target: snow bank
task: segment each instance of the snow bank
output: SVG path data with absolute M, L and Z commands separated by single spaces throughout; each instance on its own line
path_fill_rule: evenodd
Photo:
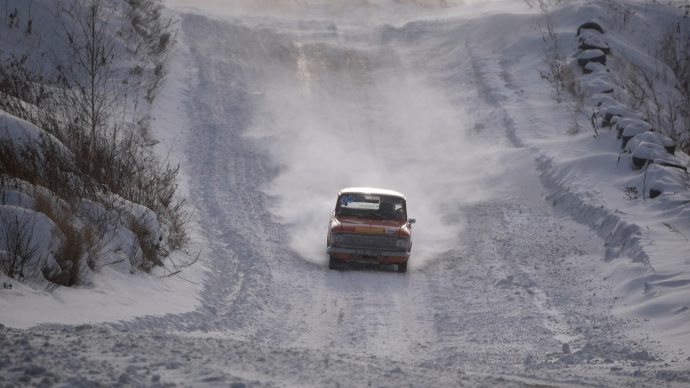
M 611 248 L 620 247 L 611 257 L 627 256 L 645 265 L 630 272 L 618 272 L 621 268 L 611 267 L 611 276 L 621 288 L 627 284 L 623 299 L 628 306 L 618 311 L 655 320 L 653 325 L 660 325 L 674 333 L 662 336 L 667 341 L 680 341 L 686 348 L 690 343 L 690 335 L 677 327 L 689 324 L 686 316 L 677 314 L 687 308 L 678 296 L 683 295 L 690 300 L 690 273 L 685 264 L 686 240 L 682 237 L 690 231 L 688 223 L 677 216 L 686 213 L 685 204 L 690 195 L 686 165 L 672 154 L 676 152 L 674 140 L 656 131 L 643 115 L 626 105 L 633 100 L 621 86 L 611 98 L 603 98 L 598 101 L 589 100 L 589 107 L 598 119 L 592 122 L 599 128 L 611 127 L 621 141 L 621 145 L 630 156 L 619 157 L 619 162 L 629 160 L 633 171 L 617 170 L 609 177 L 602 171 L 598 171 L 598 185 L 618 184 L 625 189 L 628 200 L 609 189 L 598 189 L 596 196 L 602 199 L 601 206 L 592 205 L 592 200 L 582 195 L 584 176 L 566 180 L 560 179 L 562 166 L 561 157 L 543 158 L 541 164 L 546 181 L 557 189 L 553 195 L 556 205 L 597 230 Z M 584 66 L 580 80 L 583 90 L 595 93 L 602 92 L 604 81 L 613 81 L 611 74 L 625 70 L 616 66 L 623 61 L 641 67 L 656 66 L 654 39 L 640 39 L 642 31 L 633 29 L 641 17 L 648 26 L 663 25 L 669 20 L 669 8 L 650 6 L 625 5 L 634 16 L 630 28 L 610 27 L 603 31 L 581 31 L 577 59 L 583 61 L 597 57 L 596 49 L 613 48 L 608 54 L 617 57 L 612 70 L 603 60 L 600 64 Z M 587 15 L 605 25 L 616 26 L 616 13 L 601 5 L 576 10 L 576 14 Z M 676 279 L 672 281 L 651 282 L 643 279 L 655 278 L 666 279 L 670 277 Z M 609 141 L 600 140 L 599 148 L 606 150 L 611 136 L 605 136 Z M 579 144 L 580 152 L 587 152 L 583 144 Z M 654 241 L 666 241 L 663 247 Z M 563 12 L 571 12 L 566 5 Z M 653 36 L 659 37 L 657 30 Z M 592 148 L 591 152 L 601 152 Z
M 551 10 L 550 16 L 563 45 L 562 57 L 581 62 L 584 67 L 575 80 L 583 95 L 570 102 L 575 105 L 582 101 L 582 110 L 573 112 L 553 102 L 548 86 L 532 69 L 539 66 L 524 37 L 517 31 L 504 37 L 501 46 L 477 50 L 483 61 L 499 64 L 487 92 L 500 103 L 507 113 L 518 144 L 534 148 L 547 197 L 557 209 L 595 230 L 605 242 L 607 254 L 600 267 L 615 288 L 619 303 L 616 311 L 629 317 L 650 319 L 651 332 L 658 330 L 657 338 L 670 348 L 690 349 L 690 333 L 682 328 L 690 326 L 690 316 L 685 312 L 690 299 L 687 238 L 690 234 L 687 173 L 688 157 L 675 149 L 667 137 L 656 135 L 666 128 L 652 128 L 644 114 L 633 107 L 628 85 L 619 85 L 626 63 L 650 69 L 659 68 L 655 57 L 664 26 L 673 24 L 682 17 L 678 9 L 649 3 L 629 2 L 614 6 L 609 2 L 565 3 Z M 575 36 L 575 30 L 585 22 L 596 22 L 603 30 L 581 29 L 580 35 L 610 49 L 606 60 L 594 62 L 590 60 L 607 54 L 599 48 L 584 47 Z M 666 84 L 656 81 L 658 98 L 672 98 L 673 79 Z M 634 169 L 633 156 L 650 157 L 651 162 L 640 170 Z M 655 277 L 675 279 L 660 286 L 648 280 Z M 621 154 L 621 139 L 616 138 L 619 130 L 629 143 Z M 566 115 L 578 123 L 574 130 Z M 520 103 L 528 98 L 533 104 Z

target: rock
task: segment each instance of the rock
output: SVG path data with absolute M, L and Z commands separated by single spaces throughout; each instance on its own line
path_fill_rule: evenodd
M 93 326 L 89 324 L 84 324 L 77 326 L 73 329 L 78 332 L 79 331 L 88 330 L 93 328 Z
M 632 360 L 641 361 L 650 361 L 654 359 L 646 350 L 643 350 L 632 354 L 631 357 Z
M 182 365 L 180 363 L 175 361 L 171 361 L 166 364 L 166 369 L 172 370 L 177 369 Z
M 206 377 L 202 379 L 202 382 L 206 383 L 210 383 L 215 382 L 215 383 L 223 381 L 226 379 L 224 376 L 220 375 L 218 376 L 212 376 Z
M 130 384 L 131 382 L 131 378 L 128 373 L 123 373 L 119 376 L 118 381 L 118 383 L 121 384 Z
M 571 354 L 571 352 L 570 345 L 567 343 L 563 343 L 562 346 L 562 350 L 563 354 Z
M 46 372 L 46 368 L 40 366 L 32 365 L 31 365 L 24 370 L 24 374 L 28 376 L 35 376 L 43 374 Z

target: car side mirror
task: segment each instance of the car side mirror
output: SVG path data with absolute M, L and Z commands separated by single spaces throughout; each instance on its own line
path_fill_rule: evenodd
M 408 219 L 408 223 L 411 224 L 415 223 L 416 221 L 417 220 L 413 218 L 409 218 L 411 219 Z

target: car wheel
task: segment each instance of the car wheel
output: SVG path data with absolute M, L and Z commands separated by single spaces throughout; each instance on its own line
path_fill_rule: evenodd
M 401 263 L 397 264 L 397 272 L 402 273 L 406 273 L 407 269 L 407 262 L 403 263 Z
M 334 269 L 338 269 L 338 260 L 332 256 L 329 256 L 329 269 L 333 270 Z

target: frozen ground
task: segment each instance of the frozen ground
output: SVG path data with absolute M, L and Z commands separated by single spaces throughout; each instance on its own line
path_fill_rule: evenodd
M 203 266 L 207 268 L 201 288 L 167 285 L 163 291 L 152 289 L 149 302 L 160 307 L 146 315 L 147 291 L 136 291 L 137 305 L 126 299 L 108 302 L 77 319 L 23 312 L 9 290 L 0 290 L 7 307 L 2 310 L 0 334 L 0 385 L 43 382 L 76 385 L 367 386 L 478 386 L 581 385 L 686 386 L 690 381 L 690 349 L 688 345 L 687 252 L 677 233 L 654 226 L 660 219 L 653 207 L 629 204 L 605 185 L 616 177 L 615 164 L 590 175 L 589 155 L 616 160 L 605 135 L 596 142 L 589 133 L 567 135 L 568 110 L 552 101 L 551 87 L 538 77 L 542 41 L 534 26 L 535 14 L 519 1 L 441 10 L 429 7 L 412 18 L 407 8 L 368 19 L 363 11 L 334 15 L 332 7 L 303 14 L 294 5 L 276 13 L 236 15 L 179 8 L 180 30 L 175 62 L 157 114 L 157 132 L 185 169 L 183 185 L 194 205 L 196 243 L 203 246 Z M 329 272 L 324 251 L 326 219 L 339 188 L 354 185 L 383 186 L 406 192 L 415 223 L 413 260 L 407 275 L 368 267 Z M 569 32 L 597 10 L 573 6 L 558 13 Z M 174 305 L 176 292 L 185 293 L 178 311 L 160 304 L 162 294 Z M 633 232 L 613 234 L 607 228 L 623 219 Z M 669 284 L 653 269 L 655 263 L 674 274 Z M 651 237 L 659 244 L 623 245 L 629 240 Z M 632 260 L 641 251 L 649 261 Z M 106 322 L 72 326 L 76 322 Z

